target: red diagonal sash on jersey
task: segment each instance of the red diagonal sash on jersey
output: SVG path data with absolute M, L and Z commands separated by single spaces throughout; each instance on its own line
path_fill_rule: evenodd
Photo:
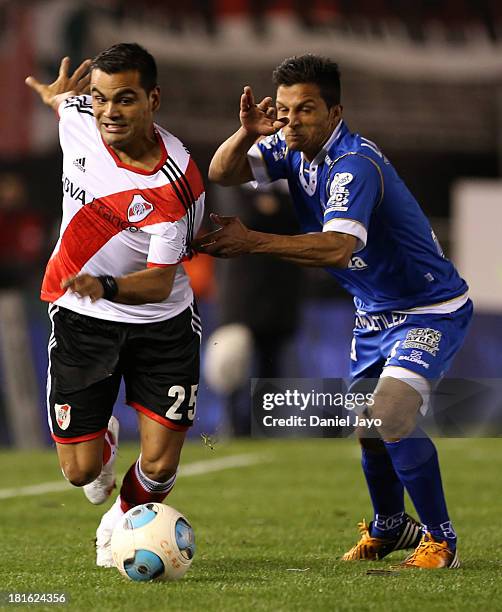
M 73 217 L 61 237 L 59 249 L 48 262 L 41 290 L 41 300 L 54 302 L 67 291 L 61 288 L 61 282 L 68 277 L 78 274 L 85 264 L 112 238 L 120 232 L 132 227 L 140 228 L 162 222 L 175 222 L 185 215 L 187 202 L 181 203 L 172 184 L 167 184 L 158 188 L 130 190 L 99 198 L 81 208 Z M 133 223 L 128 220 L 127 211 L 135 195 L 140 195 L 147 202 L 153 205 L 153 210 L 143 220 Z M 184 175 L 191 187 L 195 200 L 200 196 L 204 189 L 200 174 L 194 162 L 191 159 Z

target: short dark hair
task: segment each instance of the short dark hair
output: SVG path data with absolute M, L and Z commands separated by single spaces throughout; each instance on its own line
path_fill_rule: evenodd
M 318 85 L 320 93 L 328 108 L 340 104 L 341 96 L 340 73 L 338 65 L 328 58 L 310 54 L 306 54 L 301 56 L 295 56 L 285 59 L 273 72 L 272 79 L 277 88 L 279 85 L 288 86 L 300 83 L 312 83 Z
M 92 61 L 90 69 L 98 69 L 108 74 L 114 74 L 127 71 L 138 71 L 140 76 L 140 84 L 147 94 L 157 86 L 157 68 L 155 60 L 149 52 L 137 43 L 120 43 L 112 46 L 99 53 Z

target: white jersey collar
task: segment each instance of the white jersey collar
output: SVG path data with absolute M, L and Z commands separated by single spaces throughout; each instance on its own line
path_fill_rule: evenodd
M 317 171 L 318 165 L 324 161 L 328 155 L 329 150 L 333 144 L 339 137 L 341 133 L 343 122 L 343 120 L 340 120 L 334 131 L 310 164 L 307 172 L 308 176 L 308 181 L 305 177 L 305 166 L 306 160 L 302 151 L 301 156 L 301 162 L 299 172 L 299 181 L 306 193 L 311 196 L 315 193 L 317 186 Z

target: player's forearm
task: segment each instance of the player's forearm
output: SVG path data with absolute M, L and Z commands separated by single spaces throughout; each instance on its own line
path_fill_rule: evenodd
M 325 233 L 316 233 L 292 236 L 287 236 L 250 231 L 250 253 L 257 254 L 266 254 L 275 256 L 303 266 L 321 267 L 330 266 L 328 267 L 346 268 L 349 262 L 352 251 L 350 244 L 352 237 L 333 232 Z
M 149 268 L 121 277 L 114 277 L 109 275 L 95 276 L 86 273 L 66 278 L 61 282 L 61 287 L 83 298 L 88 296 L 93 303 L 100 299 L 104 299 L 125 304 L 136 305 L 161 302 L 168 298 L 173 286 L 177 265 Z
M 236 185 L 244 183 L 254 179 L 249 164 L 247 157 L 247 152 L 256 140 L 256 136 L 249 133 L 241 127 L 241 128 L 225 141 L 217 150 L 214 155 L 210 164 L 208 176 L 211 181 L 225 186 Z
M 139 305 L 147 303 L 156 303 L 161 302 L 168 298 L 171 292 L 173 286 L 175 271 L 175 266 L 167 268 L 151 268 L 121 277 L 115 278 L 118 288 L 118 292 L 113 301 L 118 303 L 134 305 Z

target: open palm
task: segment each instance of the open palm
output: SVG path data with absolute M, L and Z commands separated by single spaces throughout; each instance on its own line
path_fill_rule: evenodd
M 92 60 L 85 60 L 70 76 L 69 72 L 70 62 L 70 57 L 64 57 L 60 65 L 58 78 L 52 84 L 46 84 L 40 83 L 34 76 L 28 76 L 25 80 L 27 85 L 39 94 L 44 103 L 54 108 L 66 97 L 73 95 L 79 95 L 88 91 L 90 80 L 90 75 L 88 70 Z
M 272 98 L 268 97 L 264 98 L 259 104 L 255 103 L 254 96 L 250 86 L 246 86 L 240 100 L 240 119 L 242 127 L 248 132 L 258 135 L 265 136 L 273 134 L 286 125 L 290 121 L 286 118 L 277 119 L 277 111 L 273 103 Z

